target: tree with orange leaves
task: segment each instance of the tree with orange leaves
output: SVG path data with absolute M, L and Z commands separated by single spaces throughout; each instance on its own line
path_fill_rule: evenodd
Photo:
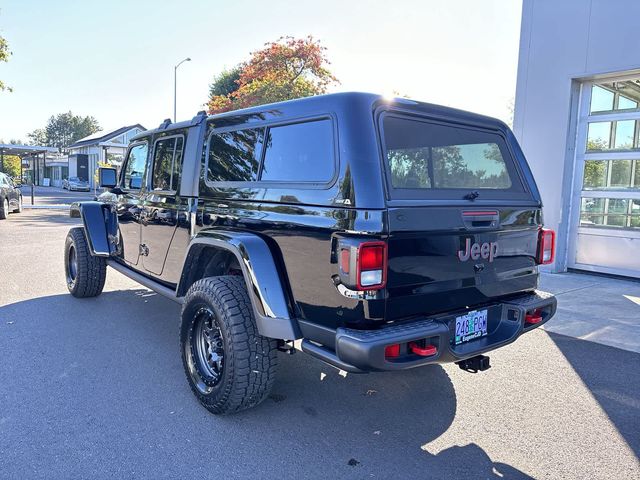
M 264 48 L 252 53 L 250 59 L 231 70 L 223 72 L 215 78 L 210 87 L 210 96 L 207 105 L 210 114 L 218 113 L 247 107 L 326 93 L 328 87 L 338 81 L 327 68 L 329 62 L 325 56 L 326 48 L 309 35 L 305 38 L 282 37 L 274 42 L 267 43 Z

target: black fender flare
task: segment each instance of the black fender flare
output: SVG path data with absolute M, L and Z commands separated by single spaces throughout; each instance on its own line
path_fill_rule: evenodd
M 117 254 L 117 217 L 111 204 L 95 201 L 88 201 L 84 202 L 75 202 L 70 207 L 70 217 L 82 218 L 84 228 L 91 255 L 102 257 L 109 257 Z
M 263 336 L 271 338 L 286 340 L 292 340 L 303 338 L 297 321 L 291 314 L 285 288 L 271 250 L 265 241 L 257 235 L 245 232 L 214 230 L 206 230 L 198 233 L 191 241 L 184 261 L 182 274 L 177 290 L 177 295 L 182 296 L 186 295 L 188 275 L 187 271 L 194 257 L 203 246 L 210 246 L 228 251 L 235 256 L 242 270 L 253 309 L 258 331 Z

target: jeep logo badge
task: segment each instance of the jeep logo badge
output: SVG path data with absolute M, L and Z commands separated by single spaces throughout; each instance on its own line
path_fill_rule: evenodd
M 470 259 L 474 260 L 478 260 L 479 258 L 486 259 L 491 263 L 497 255 L 498 251 L 498 246 L 496 242 L 475 243 L 471 244 L 471 239 L 467 238 L 465 242 L 465 247 L 464 251 L 460 249 L 457 253 L 459 260 L 464 262 Z

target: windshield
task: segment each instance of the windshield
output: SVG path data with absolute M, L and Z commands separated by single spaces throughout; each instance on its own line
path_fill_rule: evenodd
M 385 148 L 388 175 L 391 188 L 399 198 L 411 192 L 417 195 L 442 197 L 448 191 L 451 196 L 454 189 L 466 192 L 487 190 L 486 194 L 480 193 L 480 197 L 495 198 L 497 192 L 523 191 L 523 188 L 503 139 L 500 135 L 487 131 L 429 122 L 423 120 L 392 115 L 384 115 L 382 126 Z

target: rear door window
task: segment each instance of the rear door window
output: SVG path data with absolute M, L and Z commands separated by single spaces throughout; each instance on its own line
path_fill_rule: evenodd
M 392 198 L 443 198 L 460 199 L 471 191 L 478 191 L 480 198 L 502 198 L 512 193 L 520 199 L 524 189 L 513 160 L 502 136 L 493 132 L 454 125 L 434 123 L 419 119 L 388 114 L 382 116 L 382 127 L 386 166 Z
M 160 139 L 155 142 L 154 151 L 152 179 L 152 190 L 167 191 L 176 191 L 179 185 L 181 161 L 183 145 L 183 136 L 175 136 Z

